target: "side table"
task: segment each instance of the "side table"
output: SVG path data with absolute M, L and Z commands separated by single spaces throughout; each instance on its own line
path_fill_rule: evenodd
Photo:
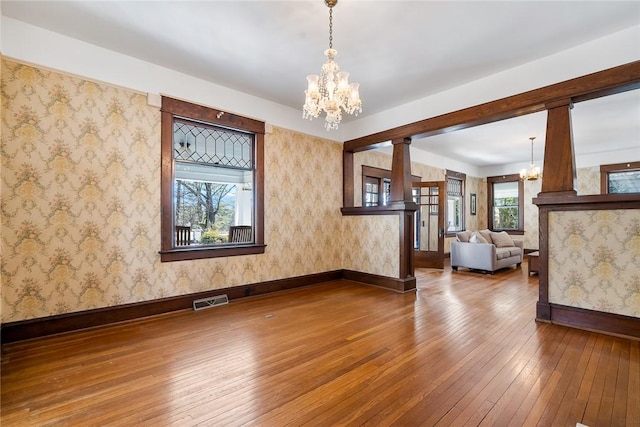
M 528 254 L 528 272 L 529 276 L 532 273 L 538 274 L 539 270 L 539 251 L 535 251 Z

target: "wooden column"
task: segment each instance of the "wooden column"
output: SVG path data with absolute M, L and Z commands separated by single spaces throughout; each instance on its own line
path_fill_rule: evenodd
M 548 114 L 544 158 L 542 185 L 540 196 L 576 196 L 576 173 L 570 110 L 573 106 L 571 99 L 567 98 L 559 101 L 547 104 Z
M 391 185 L 390 198 L 393 205 L 400 203 L 407 202 L 413 203 L 411 182 L 411 169 L 410 150 L 411 138 L 396 139 L 392 141 L 393 147 L 393 151 L 391 177 Z
M 413 246 L 414 224 L 414 217 L 417 206 L 413 201 L 412 190 L 410 150 L 411 138 L 392 139 L 393 151 L 391 177 L 391 206 L 399 210 L 399 246 L 400 250 L 399 259 L 399 277 L 404 283 L 404 292 L 415 289 L 416 285 L 415 276 L 415 254 Z
M 343 151 L 343 207 L 354 207 L 354 153 L 352 152 Z

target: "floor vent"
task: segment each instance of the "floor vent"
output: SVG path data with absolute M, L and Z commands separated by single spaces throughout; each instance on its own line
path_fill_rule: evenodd
M 228 298 L 226 294 L 221 295 L 200 299 L 193 301 L 193 310 L 200 310 L 213 307 L 215 306 L 228 304 Z

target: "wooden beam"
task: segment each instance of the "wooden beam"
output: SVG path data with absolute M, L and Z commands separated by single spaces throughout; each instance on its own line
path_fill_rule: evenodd
M 442 115 L 401 126 L 345 142 L 343 151 L 358 152 L 375 148 L 378 144 L 388 141 L 407 138 L 420 138 L 498 121 L 541 111 L 546 109 L 546 105 L 555 101 L 570 98 L 574 102 L 582 101 L 638 88 L 640 84 L 640 61 L 635 61 L 630 63 L 526 92 Z

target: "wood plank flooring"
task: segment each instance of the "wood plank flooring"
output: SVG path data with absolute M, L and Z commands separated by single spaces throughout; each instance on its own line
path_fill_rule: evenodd
M 400 294 L 343 280 L 235 302 L 199 312 L 185 311 L 127 323 L 3 346 L 0 397 L 2 426 L 95 425 L 196 426 L 326 426 L 349 425 L 380 426 L 575 426 L 578 421 L 589 426 L 640 426 L 640 342 L 536 322 L 537 276 L 528 277 L 526 265 L 521 269 L 507 269 L 490 276 L 466 271 L 418 270 L 418 292 Z

